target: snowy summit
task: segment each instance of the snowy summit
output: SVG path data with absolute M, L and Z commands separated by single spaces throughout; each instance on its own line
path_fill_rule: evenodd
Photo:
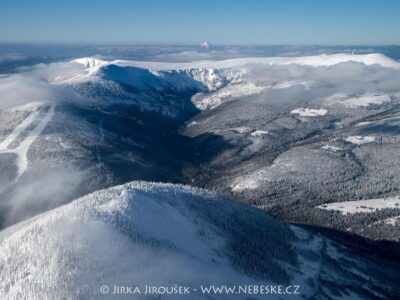
M 211 44 L 207 41 L 203 41 L 200 45 L 205 48 L 210 48 Z

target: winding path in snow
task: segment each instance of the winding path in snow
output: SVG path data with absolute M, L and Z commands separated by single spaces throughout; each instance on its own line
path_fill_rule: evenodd
M 14 182 L 26 171 L 28 164 L 27 153 L 30 147 L 35 140 L 42 132 L 53 117 L 55 109 L 55 104 L 49 104 L 47 112 L 41 112 L 41 108 L 44 106 L 40 106 L 27 117 L 24 120 L 21 124 L 14 128 L 10 135 L 5 138 L 0 144 L 0 153 L 14 153 L 18 155 L 17 163 L 18 171 L 17 177 L 15 178 Z M 29 128 L 29 126 L 35 122 L 35 121 L 39 121 L 39 123 L 29 131 L 27 135 L 20 142 L 16 148 L 9 149 L 10 144 L 23 132 Z

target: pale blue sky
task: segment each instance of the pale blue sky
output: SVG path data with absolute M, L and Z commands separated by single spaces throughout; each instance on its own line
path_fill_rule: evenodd
M 197 44 L 206 39 L 215 44 L 299 44 L 341 45 L 358 44 L 373 45 L 400 44 L 400 1 L 395 0 L 231 0 L 78 0 L 59 1 L 55 0 L 0 0 L 0 42 L 50 43 L 129 44 L 154 43 L 167 44 Z

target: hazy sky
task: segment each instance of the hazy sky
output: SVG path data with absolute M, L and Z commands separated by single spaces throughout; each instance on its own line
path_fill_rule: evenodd
M 79 43 L 124 44 L 156 43 L 177 44 L 199 44 L 203 39 L 215 44 L 367 44 L 373 45 L 382 44 L 400 44 L 400 1 L 396 0 L 231 0 L 70 0 L 64 1 L 52 0 L 0 0 L 0 42 Z

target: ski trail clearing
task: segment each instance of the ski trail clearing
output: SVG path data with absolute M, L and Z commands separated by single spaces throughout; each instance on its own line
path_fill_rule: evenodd
M 30 147 L 35 140 L 42 132 L 53 117 L 54 116 L 55 106 L 54 104 L 49 104 L 47 112 L 42 113 L 40 110 L 41 107 L 38 107 L 36 111 L 32 112 L 23 122 L 14 129 L 10 135 L 3 140 L 0 144 L 0 153 L 16 153 L 18 156 L 17 162 L 18 172 L 17 178 L 13 181 L 15 181 L 24 173 L 27 168 L 28 164 L 27 154 Z M 8 149 L 8 146 L 25 130 L 34 122 L 39 120 L 39 122 L 27 135 L 19 144 L 18 146 L 12 149 Z
M 5 151 L 10 144 L 18 137 L 20 133 L 24 131 L 32 122 L 38 118 L 40 111 L 38 110 L 31 112 L 24 120 L 21 124 L 14 128 L 14 129 L 11 134 L 6 137 L 0 144 L 0 152 L 8 152 L 6 151 Z

